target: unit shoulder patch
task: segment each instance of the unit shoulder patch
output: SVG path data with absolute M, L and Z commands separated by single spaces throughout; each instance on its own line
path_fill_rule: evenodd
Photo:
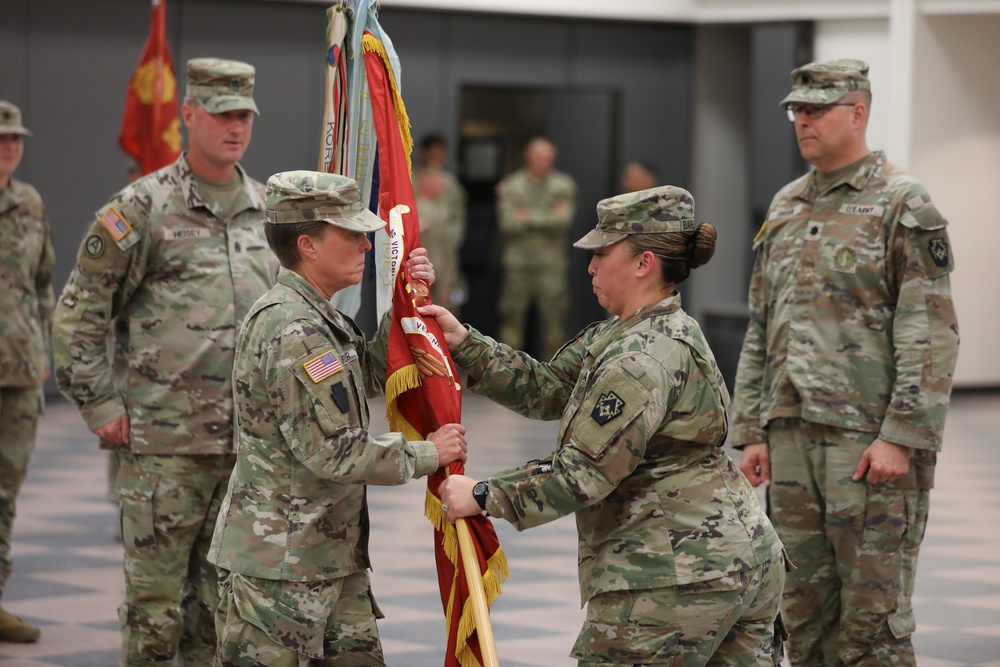
M 609 391 L 599 396 L 590 416 L 601 426 L 621 415 L 625 406 L 625 402 L 613 391 Z

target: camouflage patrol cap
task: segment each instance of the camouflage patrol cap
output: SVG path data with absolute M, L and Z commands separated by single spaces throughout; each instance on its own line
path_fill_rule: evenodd
M 697 225 L 694 219 L 694 199 L 688 191 L 674 186 L 662 186 L 620 195 L 600 201 L 597 205 L 598 226 L 575 243 L 574 247 L 584 249 L 597 249 L 612 245 L 632 234 L 646 234 L 695 230 Z
M 790 103 L 796 102 L 823 105 L 836 102 L 852 91 L 871 91 L 870 82 L 868 78 L 868 64 L 863 61 L 854 59 L 841 59 L 808 64 L 792 71 L 792 91 L 778 105 L 783 108 Z
M 22 118 L 20 110 L 16 105 L 6 101 L 0 101 L 0 135 L 10 134 L 14 134 L 26 136 L 32 136 L 32 132 L 22 125 Z
M 336 174 L 300 170 L 274 174 L 267 181 L 265 199 L 267 221 L 276 224 L 309 222 L 323 220 L 338 227 L 357 232 L 372 232 L 384 227 L 384 222 L 364 206 L 356 182 L 349 178 Z
M 259 110 L 253 98 L 253 93 L 255 78 L 255 67 L 244 62 L 214 58 L 198 58 L 187 61 L 187 95 L 195 98 L 206 111 L 213 114 L 218 114 L 236 110 L 250 110 L 259 116 Z

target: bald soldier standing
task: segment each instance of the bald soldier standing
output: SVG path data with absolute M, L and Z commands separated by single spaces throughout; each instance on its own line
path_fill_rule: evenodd
M 534 306 L 540 323 L 543 353 L 546 358 L 551 357 L 565 341 L 564 320 L 569 306 L 567 233 L 575 214 L 577 187 L 570 175 L 554 169 L 557 148 L 545 138 L 539 137 L 530 141 L 524 149 L 524 167 L 505 177 L 497 186 L 497 204 L 498 224 L 503 243 L 502 260 L 503 274 L 498 307 L 500 340 L 516 349 L 524 349 L 529 312 Z
M 52 276 L 54 257 L 50 228 L 41 197 L 31 185 L 12 177 L 23 156 L 23 138 L 32 134 L 22 123 L 20 108 L 8 102 L 0 100 L 0 302 L 4 315 L 0 322 L 0 597 L 11 574 L 10 544 L 17 497 L 35 445 L 36 432 L 44 401 L 42 385 L 49 375 L 49 354 L 53 307 Z M 17 642 L 36 641 L 40 635 L 39 628 L 12 615 L 0 607 L 0 641 Z
M 796 569 L 788 574 L 782 611 L 791 633 L 789 658 L 794 666 L 915 665 L 911 636 L 916 626 L 911 602 L 918 551 L 924 532 L 937 453 L 941 443 L 960 337 L 948 279 L 954 265 L 944 218 L 921 183 L 867 147 L 865 135 L 872 101 L 866 63 L 853 59 L 808 64 L 792 72 L 792 92 L 780 102 L 794 125 L 801 154 L 814 168 L 777 192 L 754 244 L 756 255 L 749 294 L 750 320 L 736 375 L 734 445 L 743 448 L 741 469 L 752 483 L 768 485 L 772 519 Z
M 134 182 L 116 195 L 99 212 L 79 251 L 78 262 L 57 305 L 54 338 L 57 381 L 62 392 L 77 405 L 91 430 L 102 438 L 102 445 L 118 448 L 126 598 L 119 611 L 123 636 L 121 664 L 129 667 L 181 663 L 189 667 L 211 665 L 215 647 L 214 612 L 218 604 L 217 571 L 205 560 L 218 510 L 234 462 L 232 372 L 236 333 L 255 300 L 272 285 L 278 265 L 264 238 L 264 186 L 249 177 L 238 163 L 249 143 L 257 107 L 253 98 L 255 69 L 246 63 L 210 58 L 189 60 L 182 116 L 189 133 L 189 148 L 175 163 Z M 106 340 L 116 320 L 123 322 L 128 369 L 124 390 L 116 390 Z

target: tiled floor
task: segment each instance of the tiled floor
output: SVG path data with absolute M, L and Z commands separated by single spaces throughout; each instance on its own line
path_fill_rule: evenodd
M 43 627 L 42 639 L 35 645 L 0 644 L 0 667 L 111 667 L 117 664 L 119 636 L 116 609 L 123 594 L 120 546 L 113 540 L 115 510 L 105 497 L 105 459 L 73 408 L 53 398 L 41 426 L 40 438 L 20 500 L 14 547 L 14 575 L 4 595 L 5 607 Z M 915 637 L 921 667 L 1000 667 L 1000 453 L 996 446 L 1000 432 L 1000 394 L 955 396 L 932 503 L 930 524 L 922 552 L 915 601 L 919 629 Z M 571 517 L 519 535 L 506 524 L 496 524 L 512 573 L 492 613 L 498 655 L 504 667 L 553 667 L 573 665 L 567 655 L 581 621 L 575 568 L 575 527 Z M 387 618 L 379 625 L 389 666 L 436 667 L 443 664 L 443 619 L 435 580 L 430 527 L 422 515 L 424 484 L 422 480 L 401 488 L 370 488 L 374 593 Z M 555 439 L 555 424 L 530 422 L 474 396 L 466 399 L 465 416 L 472 446 L 469 474 L 483 478 L 499 468 L 549 453 Z M 386 428 L 381 420 L 372 427 L 376 433 Z

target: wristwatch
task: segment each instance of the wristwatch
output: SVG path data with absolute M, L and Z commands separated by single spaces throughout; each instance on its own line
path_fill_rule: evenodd
M 482 510 L 486 511 L 486 505 L 489 491 L 488 482 L 484 481 L 480 481 L 473 487 L 472 495 Z

